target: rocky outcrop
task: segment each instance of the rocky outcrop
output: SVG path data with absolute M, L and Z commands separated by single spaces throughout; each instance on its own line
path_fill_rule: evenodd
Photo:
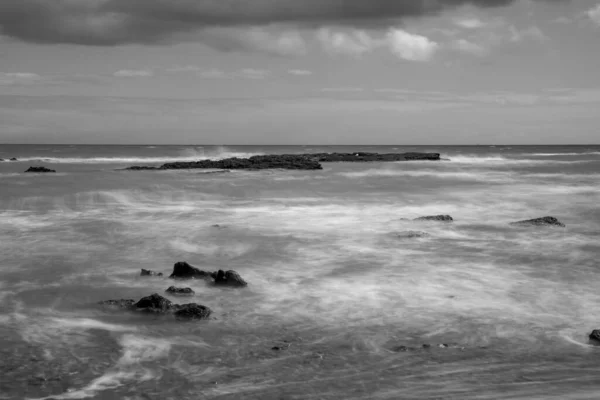
M 178 262 L 174 264 L 173 271 L 169 278 L 180 279 L 207 279 L 212 278 L 213 273 L 201 270 L 197 268 L 192 266 L 186 262 Z
M 163 275 L 163 273 L 158 273 L 150 270 L 142 269 L 141 270 L 140 276 L 155 276 L 162 277 Z
M 172 309 L 173 305 L 171 301 L 155 293 L 149 296 L 142 298 L 133 306 L 139 310 L 161 313 L 166 312 Z
M 170 286 L 165 292 L 170 294 L 173 295 L 194 295 L 195 293 L 192 289 L 188 287 L 184 288 L 179 288 L 174 286 Z
M 600 329 L 595 329 L 597 330 L 593 330 L 589 335 L 589 338 L 594 344 L 599 345 L 600 345 Z
M 386 162 L 422 160 L 435 161 L 440 160 L 440 153 L 395 153 L 385 154 L 361 152 L 355 153 L 325 153 L 303 154 L 263 155 L 259 155 L 248 158 L 230 158 L 219 160 L 202 160 L 190 162 L 180 162 L 166 163 L 159 167 L 149 166 L 133 166 L 125 169 L 134 171 L 153 170 L 194 169 L 206 169 L 229 170 L 243 169 L 248 170 L 278 169 L 301 170 L 322 170 L 321 162 Z M 213 171 L 217 173 L 226 171 Z
M 177 309 L 174 314 L 177 319 L 208 319 L 212 313 L 211 309 L 205 306 L 194 303 L 179 305 L 176 307 Z
M 436 215 L 432 216 L 426 216 L 420 217 L 413 219 L 416 221 L 431 221 L 448 222 L 452 222 L 453 218 L 449 215 Z
M 18 159 L 13 157 L 14 158 L 10 158 L 10 161 L 18 161 Z
M 521 226 L 546 226 L 565 227 L 565 225 L 556 218 L 551 216 L 547 216 L 533 219 L 514 222 L 510 223 L 510 225 Z
M 408 153 L 394 153 L 384 154 L 364 152 L 356 152 L 354 153 L 318 153 L 308 155 L 312 158 L 320 162 L 383 162 L 406 161 L 422 160 L 435 161 L 440 160 L 440 153 L 418 153 L 414 152 Z
M 227 271 L 219 270 L 214 278 L 215 280 L 215 285 L 223 286 L 236 287 L 243 287 L 247 286 L 247 283 L 236 271 L 230 270 Z
M 130 299 L 100 301 L 100 305 L 118 308 L 133 311 L 139 311 L 160 314 L 172 314 L 178 319 L 208 319 L 213 311 L 210 308 L 196 303 L 182 304 L 184 305 L 174 304 L 169 300 L 155 293 L 143 298 L 136 302 Z
M 52 169 L 51 169 L 41 166 L 36 167 L 32 166 L 31 166 L 24 172 L 29 173 L 54 173 L 57 171 Z
M 159 167 L 135 166 L 127 168 L 129 170 L 163 170 L 186 169 L 207 169 L 230 170 L 240 169 L 251 170 L 274 169 L 307 170 L 319 170 L 323 168 L 318 162 L 305 155 L 261 155 L 248 158 L 237 158 L 237 157 L 219 160 L 201 160 L 193 162 L 180 162 L 166 163 Z

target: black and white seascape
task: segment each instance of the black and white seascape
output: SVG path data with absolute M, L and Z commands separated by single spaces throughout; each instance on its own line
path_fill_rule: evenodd
M 597 0 L 397 0 L 177 0 L 0 0 L 0 400 L 118 399 L 129 400 L 207 399 L 216 400 L 419 400 L 600 399 L 600 261 L 600 37 L 600 5 Z

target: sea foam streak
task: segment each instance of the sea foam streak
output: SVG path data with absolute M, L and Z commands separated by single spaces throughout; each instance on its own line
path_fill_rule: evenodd
M 103 157 L 46 157 L 42 156 L 38 157 L 26 157 L 18 158 L 18 162 L 44 162 L 52 164 L 152 164 L 172 162 L 181 162 L 186 161 L 188 162 L 208 159 L 217 160 L 235 157 L 242 158 L 248 158 L 252 156 L 264 154 L 259 152 L 254 153 L 230 151 L 228 148 L 219 148 L 209 151 L 193 148 L 181 150 L 180 155 L 169 157 L 147 157 L 133 156 Z

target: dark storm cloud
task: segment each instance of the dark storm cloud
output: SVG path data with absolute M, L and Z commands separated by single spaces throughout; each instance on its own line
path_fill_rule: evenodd
M 285 23 L 310 26 L 331 23 L 351 25 L 368 23 L 373 24 L 405 17 L 416 17 L 436 13 L 448 8 L 469 4 L 484 7 L 495 7 L 510 4 L 515 0 L 0 0 L 0 31 L 5 35 L 25 41 L 41 43 L 71 43 L 89 45 L 114 45 L 130 43 L 157 43 L 171 39 L 177 35 L 219 26 L 265 25 L 275 23 Z M 563 0 L 539 0 L 559 2 Z

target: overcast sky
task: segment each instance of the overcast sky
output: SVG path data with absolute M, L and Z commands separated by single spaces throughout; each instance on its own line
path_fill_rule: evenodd
M 600 5 L 598 0 L 323 0 L 0 0 L 0 143 L 70 143 L 279 144 L 587 144 L 600 142 Z

